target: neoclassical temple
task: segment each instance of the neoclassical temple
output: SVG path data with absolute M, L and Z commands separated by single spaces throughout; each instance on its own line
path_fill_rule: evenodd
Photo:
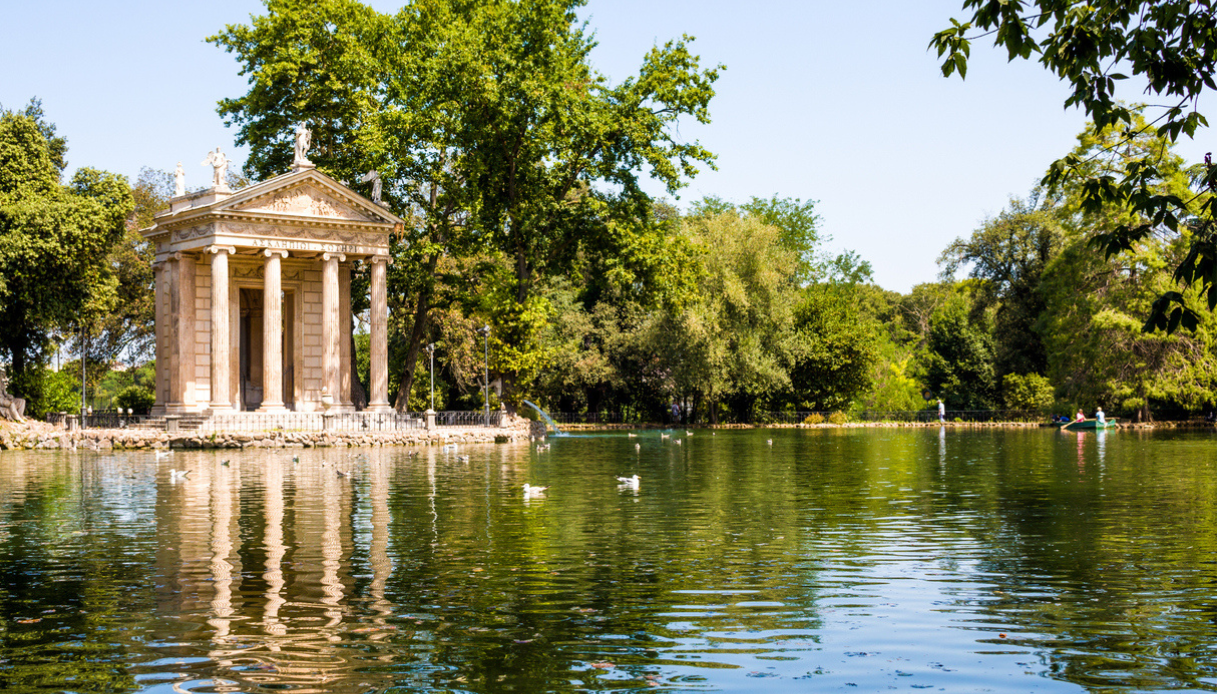
M 315 169 L 302 154 L 298 132 L 297 157 L 292 171 L 234 192 L 223 183 L 226 163 L 218 149 L 208 160 L 216 169 L 211 189 L 185 195 L 180 164 L 176 196 L 143 235 L 156 245 L 156 402 L 153 415 L 253 411 L 266 413 L 352 411 L 351 270 L 355 261 L 371 264 L 369 411 L 390 411 L 387 395 L 387 316 L 386 281 L 390 234 L 404 222 L 383 207 Z

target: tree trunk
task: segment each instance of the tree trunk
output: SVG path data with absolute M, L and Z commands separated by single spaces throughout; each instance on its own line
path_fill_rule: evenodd
M 407 348 L 407 355 L 395 400 L 394 408 L 401 413 L 407 411 L 409 395 L 415 375 L 421 345 L 429 320 L 429 313 L 435 280 L 434 272 L 440 255 L 434 253 L 428 261 L 427 274 L 430 279 L 420 291 Z

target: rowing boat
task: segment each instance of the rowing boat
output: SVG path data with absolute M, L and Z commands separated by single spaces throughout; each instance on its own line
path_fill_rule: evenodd
M 1095 419 L 1087 419 L 1080 421 L 1073 421 L 1060 427 L 1065 430 L 1075 431 L 1118 428 L 1115 418 L 1111 418 L 1102 423 Z

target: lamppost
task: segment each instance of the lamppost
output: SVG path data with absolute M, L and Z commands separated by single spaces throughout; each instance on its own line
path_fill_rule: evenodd
M 430 391 L 430 407 L 431 411 L 434 411 L 434 355 L 435 345 L 433 343 L 426 345 L 426 351 L 429 353 L 431 386 Z
M 490 330 L 489 325 L 485 325 L 476 332 L 484 337 L 484 405 L 485 409 L 484 420 L 484 425 L 489 427 L 489 408 L 488 395 L 489 391 L 488 368 L 488 337 Z

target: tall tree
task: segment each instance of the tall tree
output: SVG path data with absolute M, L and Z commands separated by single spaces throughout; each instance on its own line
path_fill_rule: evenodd
M 411 70 L 412 90 L 456 113 L 452 137 L 444 141 L 458 154 L 452 160 L 465 184 L 476 192 L 476 225 L 512 267 L 514 309 L 504 311 L 505 322 L 496 325 L 500 344 L 527 351 L 537 331 L 525 321 L 535 314 L 530 299 L 539 280 L 566 272 L 582 250 L 629 254 L 610 229 L 612 220 L 648 220 L 653 202 L 640 185 L 644 175 L 657 180 L 673 193 L 714 158 L 703 146 L 678 139 L 674 126 L 682 116 L 709 122 L 708 106 L 720 68 L 702 70 L 687 37 L 649 50 L 637 75 L 615 85 L 591 68 L 589 54 L 595 42 L 576 14 L 584 0 L 491 0 L 487 2 L 420 0 L 406 7 L 406 47 L 428 57 L 429 70 Z M 516 368 L 508 363 L 502 368 L 509 393 L 517 380 Z
M 1111 225 L 1097 228 L 1090 239 L 1107 256 L 1123 252 L 1136 253 L 1138 244 L 1155 235 L 1182 235 L 1189 248 L 1173 268 L 1173 281 L 1203 291 L 1209 311 L 1217 307 L 1217 197 L 1199 194 L 1217 189 L 1217 167 L 1207 166 L 1198 177 L 1196 189 L 1181 193 L 1161 190 L 1172 174 L 1158 167 L 1152 151 L 1133 155 L 1119 173 L 1092 167 L 1094 160 L 1150 133 L 1173 143 L 1181 134 L 1192 138 L 1207 122 L 1199 107 L 1203 91 L 1217 89 L 1217 14 L 1212 0 L 1095 0 L 1084 5 L 1068 0 L 964 0 L 963 8 L 973 13 L 968 21 L 951 20 L 953 26 L 937 33 L 930 44 L 943 59 L 942 74 L 965 76 L 971 44 L 976 38 L 991 36 L 996 45 L 1006 47 L 1010 60 L 1037 57 L 1038 61 L 1072 87 L 1064 106 L 1079 106 L 1092 118 L 1097 131 L 1116 131 L 1119 139 L 1104 151 L 1084 155 L 1074 152 L 1053 163 L 1043 181 L 1053 190 L 1072 182 L 1081 192 L 1081 209 L 1088 215 L 1108 215 L 1113 207 L 1128 211 Z M 1195 328 L 1200 318 L 1185 293 L 1167 285 L 1149 310 L 1144 330 Z M 1138 120 L 1138 109 L 1118 100 L 1117 91 L 1128 77 L 1125 71 L 1139 78 L 1147 94 L 1165 98 L 1165 103 L 1151 107 L 1155 115 L 1147 122 Z
M 17 392 L 36 399 L 33 373 L 48 355 L 54 333 L 91 329 L 115 308 L 118 281 L 106 260 L 112 247 L 122 237 L 133 206 L 130 188 L 122 177 L 93 169 L 79 168 L 68 186 L 60 185 L 58 164 L 67 145 L 47 139 L 45 133 L 54 129 L 24 114 L 6 112 L 0 115 L 0 342 L 12 366 Z
M 1036 323 L 1045 306 L 1040 287 L 1043 272 L 1049 261 L 1059 253 L 1063 244 L 1063 234 L 1052 210 L 1037 208 L 1037 197 L 1030 201 L 1014 199 L 999 215 L 984 222 L 967 240 L 957 239 L 944 250 L 939 259 L 944 279 L 951 280 L 960 268 L 967 267 L 969 276 L 980 281 L 977 306 L 980 311 L 995 307 L 995 364 L 999 380 L 1007 374 L 1044 373 L 1047 367 L 1047 356 Z

